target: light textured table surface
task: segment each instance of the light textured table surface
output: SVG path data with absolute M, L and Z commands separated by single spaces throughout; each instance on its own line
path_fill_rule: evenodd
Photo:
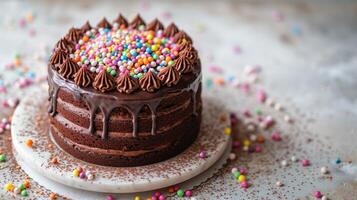
M 311 191 L 318 190 L 327 193 L 331 199 L 357 199 L 357 185 L 353 180 L 357 180 L 357 168 L 353 165 L 357 160 L 357 1 L 313 1 L 299 2 L 293 1 L 275 2 L 257 1 L 253 3 L 234 1 L 95 1 L 5 1 L 0 2 L 1 9 L 0 16 L 0 80 L 11 85 L 19 76 L 17 72 L 4 70 L 5 65 L 13 61 L 15 52 L 22 56 L 22 62 L 39 76 L 44 75 L 46 64 L 40 58 L 46 58 L 46 47 L 51 46 L 72 26 L 80 26 L 88 19 L 95 25 L 104 15 L 113 20 L 120 11 L 130 19 L 138 12 L 148 21 L 158 16 L 166 26 L 172 20 L 191 35 L 198 50 L 203 64 L 205 81 L 219 77 L 240 76 L 246 65 L 260 65 L 262 70 L 255 88 L 264 88 L 270 97 L 281 103 L 294 120 L 292 129 L 301 131 L 290 138 L 303 141 L 312 137 L 319 146 L 315 146 L 302 142 L 300 147 L 292 147 L 288 154 L 295 151 L 311 156 L 312 166 L 303 177 L 299 177 L 293 172 L 279 168 L 273 175 L 258 174 L 252 181 L 252 188 L 244 192 L 231 177 L 228 169 L 214 180 L 210 180 L 206 185 L 194 192 L 197 199 L 213 199 L 218 196 L 224 199 L 281 199 L 312 198 Z M 236 111 L 246 108 L 254 110 L 259 104 L 254 101 L 255 97 L 246 97 L 235 88 L 223 86 L 213 86 L 213 88 L 206 87 L 206 92 L 215 92 L 225 98 L 229 107 Z M 287 150 L 272 145 L 271 150 L 269 144 L 264 147 L 269 152 L 258 155 L 244 154 L 240 155 L 239 163 L 255 170 L 274 167 L 274 165 L 255 167 L 262 164 L 261 160 L 272 158 L 277 160 L 277 164 Z M 345 161 L 353 161 L 347 171 L 342 170 L 343 176 L 335 175 L 334 179 L 327 184 L 311 175 L 319 171 L 319 165 L 332 163 L 338 155 Z M 276 176 L 288 180 L 304 179 L 293 187 L 272 190 L 266 180 L 274 180 Z M 8 93 L 0 93 L 1 101 L 28 93 L 29 89 L 13 89 L 8 85 Z M 19 27 L 19 21 L 30 14 L 34 14 L 34 20 L 23 28 Z M 11 116 L 12 109 L 0 109 L 0 117 Z M 222 68 L 224 72 L 220 74 L 209 72 L 212 65 Z M 282 131 L 285 135 L 291 129 L 281 126 Z M 273 108 L 267 112 L 275 116 Z M 233 51 L 239 47 L 240 53 Z M 350 179 L 344 178 L 346 172 Z M 7 167 L 1 167 L 4 173 Z M 304 180 L 311 183 L 304 185 Z M 3 190 L 0 195 L 6 195 Z

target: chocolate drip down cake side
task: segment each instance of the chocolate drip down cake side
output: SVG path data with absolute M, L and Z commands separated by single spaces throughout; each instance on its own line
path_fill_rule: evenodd
M 172 23 L 165 28 L 161 22 L 156 19 L 147 25 L 138 14 L 130 23 L 121 15 L 110 24 L 105 17 L 93 28 L 88 22 L 80 28 L 71 28 L 65 37 L 61 38 L 57 43 L 54 49 L 48 66 L 49 102 L 50 129 L 53 139 L 66 152 L 82 160 L 100 165 L 113 166 L 137 166 L 149 164 L 165 160 L 174 156 L 183 151 L 194 142 L 200 130 L 201 116 L 201 64 L 191 39 L 184 31 L 178 29 L 176 25 Z

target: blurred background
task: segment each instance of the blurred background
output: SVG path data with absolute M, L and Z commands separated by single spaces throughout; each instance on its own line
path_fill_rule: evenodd
M 29 91 L 10 87 L 11 85 L 18 84 L 24 76 L 35 81 L 46 75 L 46 61 L 55 42 L 67 32 L 72 26 L 81 27 L 87 19 L 94 27 L 104 15 L 110 21 L 114 20 L 121 12 L 129 21 L 139 12 L 148 23 L 156 17 L 166 25 L 173 21 L 191 36 L 202 60 L 206 92 L 232 91 L 221 85 L 222 80 L 228 85 L 230 80 L 243 81 L 238 78 L 248 66 L 258 67 L 261 71 L 261 75 L 257 81 L 257 87 L 265 89 L 273 99 L 282 102 L 284 106 L 299 114 L 305 121 L 304 127 L 322 137 L 328 139 L 329 149 L 336 150 L 337 154 L 351 161 L 357 161 L 357 88 L 357 2 L 344 0 L 308 1 L 202 1 L 171 1 L 165 0 L 151 1 L 147 0 L 133 1 L 99 1 L 95 0 L 81 1 L 58 0 L 54 1 L 18 1 L 2 0 L 0 4 L 0 86 L 7 87 L 7 93 L 0 92 L 0 100 L 19 97 Z M 356 183 L 349 188 L 332 190 L 332 194 L 336 195 L 337 199 L 349 198 L 351 194 L 355 197 L 357 189 Z M 20 61 L 23 68 L 13 71 L 6 71 L 15 63 Z M 0 115 L 9 115 L 10 109 L 2 109 Z M 226 101 L 233 107 L 240 101 Z M 219 87 L 212 91 L 210 87 Z

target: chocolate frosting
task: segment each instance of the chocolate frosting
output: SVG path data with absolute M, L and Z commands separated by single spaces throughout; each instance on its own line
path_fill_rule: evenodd
M 156 31 L 161 30 L 165 29 L 164 28 L 163 24 L 156 18 L 152 21 L 152 22 L 148 24 L 146 30 Z
M 185 55 L 181 54 L 179 54 L 179 56 L 175 61 L 174 65 L 173 66 L 181 73 L 185 73 L 192 72 L 193 70 L 193 64 L 190 59 L 186 58 Z
M 180 53 L 178 54 L 181 54 L 188 59 L 194 64 L 197 62 L 198 58 L 198 54 L 196 50 L 192 45 L 192 44 L 186 41 L 185 41 L 181 43 L 179 47 Z
M 177 28 L 176 24 L 172 23 L 168 26 L 167 27 L 164 32 L 164 35 L 167 37 L 174 37 L 179 31 L 178 26 Z
M 52 55 L 50 61 L 50 63 L 54 66 L 55 66 L 56 69 L 58 69 L 58 65 L 62 64 L 68 57 L 68 54 L 64 51 L 60 49 L 57 49 Z
M 98 29 L 99 28 L 106 28 L 111 29 L 112 27 L 112 26 L 105 17 L 97 24 Z
M 77 85 L 83 87 L 88 87 L 93 81 L 93 76 L 89 70 L 85 67 L 81 67 L 78 71 L 74 76 L 74 81 L 76 84 Z
M 174 40 L 174 42 L 178 44 L 183 43 L 181 42 L 186 41 L 192 44 L 192 40 L 188 35 L 188 34 L 183 31 L 179 31 L 176 35 L 175 33 Z
M 117 85 L 117 90 L 122 93 L 126 93 L 129 94 L 133 92 L 134 91 L 139 88 L 139 84 L 137 80 L 129 75 L 130 74 L 126 74 L 118 77 L 116 81 Z
M 74 77 L 74 74 L 78 71 L 80 67 L 73 61 L 69 58 L 68 58 L 59 66 L 59 70 L 58 72 L 65 78 L 69 79 Z
M 144 20 L 143 20 L 139 14 L 138 13 L 132 22 L 131 22 L 129 26 L 132 28 L 137 29 L 139 26 L 143 25 L 145 26 L 146 24 Z
M 160 88 L 160 81 L 152 71 L 149 71 L 139 80 L 140 86 L 144 91 L 151 92 L 155 91 L 155 90 Z
M 127 19 L 123 16 L 121 15 L 123 14 L 119 14 L 119 16 L 117 17 L 118 18 L 113 21 L 119 25 L 119 27 L 123 27 L 121 26 L 125 27 L 128 27 L 128 23 Z
M 93 87 L 98 90 L 102 92 L 107 92 L 112 90 L 113 88 L 114 90 L 115 83 L 114 79 L 110 74 L 105 71 L 107 70 L 102 70 L 95 78 L 94 82 L 93 83 Z
M 178 71 L 173 67 L 171 65 L 160 70 L 158 77 L 162 83 L 162 84 L 167 86 L 170 87 L 177 84 L 178 83 L 180 79 L 180 75 Z
M 69 31 L 67 35 L 66 34 L 66 39 L 71 42 L 76 43 L 81 39 L 83 31 L 82 33 L 82 29 L 79 29 L 72 27 Z
M 81 28 L 83 32 L 84 33 L 92 29 L 92 27 L 89 22 L 90 21 L 86 21 L 86 22 Z
M 66 38 L 61 38 L 56 44 L 56 49 L 58 49 L 62 50 L 66 52 L 71 52 L 71 51 L 73 48 L 73 44 L 69 42 Z

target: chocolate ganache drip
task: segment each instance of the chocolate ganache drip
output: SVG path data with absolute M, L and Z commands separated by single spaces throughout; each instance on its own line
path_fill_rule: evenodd
M 178 44 L 183 43 L 181 42 L 186 41 L 192 44 L 192 40 L 188 35 L 188 34 L 183 31 L 179 31 L 176 35 L 175 33 L 174 40 L 174 42 Z
M 178 71 L 173 67 L 171 66 L 167 66 L 169 67 L 162 68 L 159 73 L 158 76 L 158 77 L 162 83 L 162 84 L 167 86 L 170 87 L 177 84 L 178 83 L 180 79 L 180 75 Z
M 105 17 L 97 24 L 98 29 L 99 28 L 104 28 L 111 29 L 112 27 L 112 26 Z
M 74 76 L 74 81 L 76 84 L 77 85 L 83 87 L 88 87 L 93 81 L 93 76 L 91 72 L 85 67 L 81 67 L 78 71 Z
M 167 37 L 174 37 L 179 31 L 178 27 L 173 23 L 172 23 L 168 26 L 167 27 L 164 32 L 164 35 Z
M 81 28 L 83 33 L 84 33 L 91 30 L 92 28 L 92 27 L 89 22 L 90 21 L 86 21 L 86 22 Z
M 119 26 L 119 28 L 125 27 L 124 28 L 128 27 L 128 23 L 127 19 L 123 16 L 121 15 L 123 14 L 119 14 L 119 15 L 114 21 L 115 24 L 116 22 Z
M 154 31 L 163 30 L 164 28 L 163 24 L 156 18 L 156 20 L 155 18 L 152 22 L 147 25 L 146 30 Z
M 139 84 L 137 80 L 129 75 L 130 74 L 126 74 L 124 75 L 120 75 L 117 79 L 116 81 L 117 85 L 117 89 L 119 92 L 129 94 L 133 92 L 137 89 L 139 88 Z
M 58 69 L 58 66 L 64 62 L 68 57 L 68 54 L 64 51 L 60 49 L 56 49 L 54 53 L 53 53 L 51 57 L 50 62 L 55 69 Z
M 75 46 L 71 43 L 65 38 L 61 38 L 56 44 L 56 49 L 59 49 L 66 52 L 71 52 L 74 47 Z
M 148 92 L 154 92 L 155 90 L 160 88 L 160 81 L 156 76 L 150 69 L 139 81 L 141 89 Z
M 73 61 L 69 58 L 67 58 L 59 67 L 59 71 L 58 71 L 63 77 L 67 79 L 71 79 L 73 78 L 75 73 L 79 70 L 80 67 Z
M 77 43 L 80 39 L 82 36 L 82 29 L 79 29 L 72 27 L 69 31 L 67 35 L 65 36 L 67 40 L 73 43 Z
M 184 74 L 185 73 L 192 72 L 193 70 L 193 64 L 190 59 L 186 58 L 185 55 L 181 54 L 179 54 L 179 56 L 175 61 L 174 65 L 172 66 L 175 67 L 180 73 Z
M 143 20 L 139 14 L 137 14 L 133 21 L 129 24 L 129 27 L 136 29 L 140 27 L 141 26 L 145 26 L 146 24 L 144 20 Z

